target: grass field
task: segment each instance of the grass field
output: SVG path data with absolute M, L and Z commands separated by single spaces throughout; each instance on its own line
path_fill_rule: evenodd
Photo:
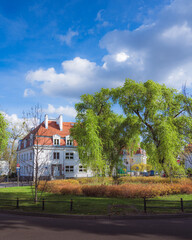
M 17 205 L 16 199 L 19 198 L 19 209 L 16 210 L 25 211 L 42 212 L 42 199 L 45 198 L 44 207 L 44 212 L 50 213 L 65 214 L 73 214 L 96 215 L 104 215 L 109 214 L 113 215 L 124 214 L 140 214 L 144 213 L 144 199 L 117 198 L 93 197 L 75 196 L 54 194 L 50 193 L 44 193 L 40 198 L 40 193 L 39 195 L 40 201 L 35 204 L 33 200 L 32 195 L 31 187 L 14 187 L 10 188 L 0 188 L 0 208 L 7 209 L 11 209 L 15 210 Z M 192 195 L 182 194 L 178 195 L 172 195 L 161 197 L 156 197 L 152 199 L 153 201 L 147 201 L 147 208 L 147 212 L 154 213 L 177 213 L 181 212 L 181 204 L 180 199 L 182 198 L 184 202 L 184 212 L 192 212 Z M 71 199 L 73 200 L 72 211 L 71 210 Z M 186 207 L 191 207 L 191 209 L 185 210 Z M 156 207 L 154 208 L 148 208 L 149 207 Z M 164 208 L 158 208 L 160 207 L 166 207 Z M 177 208 L 179 209 L 172 209 Z

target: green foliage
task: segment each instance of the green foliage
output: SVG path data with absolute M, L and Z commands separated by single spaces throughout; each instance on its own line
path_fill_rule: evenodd
M 6 148 L 8 141 L 9 134 L 7 130 L 8 124 L 5 120 L 2 114 L 0 112 L 0 157 L 2 153 L 5 148 Z
M 141 167 L 140 164 L 134 164 L 131 168 L 131 170 L 136 171 L 141 171 Z
M 94 113 L 92 109 L 88 109 L 86 112 L 85 121 L 81 123 L 80 120 L 74 127 L 71 132 L 72 136 L 74 136 L 74 137 L 78 143 L 78 148 L 79 156 L 81 160 L 82 164 L 87 166 L 94 170 L 101 169 L 103 169 L 104 165 L 103 159 L 102 156 L 102 143 L 100 138 L 99 137 L 99 133 L 98 118 Z
M 163 169 L 169 176 L 178 171 L 182 171 L 176 161 L 178 155 L 188 139 L 191 139 L 191 135 L 190 131 L 192 124 L 192 119 L 187 116 L 185 103 L 186 99 L 184 95 L 176 92 L 176 90 L 168 88 L 164 85 L 161 85 L 150 80 L 144 83 L 138 83 L 129 79 L 125 82 L 124 86 L 113 90 L 113 97 L 114 101 L 118 102 L 129 120 L 130 116 L 135 117 L 136 126 L 140 126 L 140 131 L 142 138 L 142 146 L 147 152 L 149 158 L 149 162 L 157 169 Z
M 129 119 L 117 114 L 112 111 L 111 92 L 109 89 L 101 89 L 101 91 L 92 95 L 82 95 L 81 99 L 81 103 L 76 104 L 77 116 L 77 123 L 71 131 L 71 134 L 78 144 L 78 150 L 79 154 L 82 164 L 85 164 L 97 173 L 105 175 L 106 173 L 110 175 L 112 174 L 113 169 L 118 167 L 120 163 L 120 153 L 123 148 L 127 148 L 129 145 L 133 149 L 139 141 L 139 135 L 136 126 L 134 133 L 133 128 L 135 121 L 134 117 L 130 116 Z
M 186 171 L 186 172 L 188 175 L 192 175 L 192 168 L 188 168 Z
M 101 91 L 92 95 L 87 94 L 81 97 L 81 103 L 76 104 L 76 109 L 78 113 L 77 118 L 78 123 L 71 132 L 72 136 L 77 140 L 79 153 L 82 163 L 86 164 L 96 169 L 102 169 L 102 172 L 108 168 L 109 175 L 111 175 L 113 169 L 120 165 L 120 160 L 119 156 L 122 149 L 127 149 L 132 156 L 140 141 L 139 136 L 142 137 L 141 147 L 145 149 L 147 153 L 149 163 L 157 170 L 163 170 L 171 177 L 177 174 L 183 175 L 184 171 L 181 164 L 180 166 L 176 160 L 181 151 L 184 147 L 192 138 L 192 119 L 187 112 L 189 107 L 192 102 L 192 99 L 185 96 L 174 89 L 168 88 L 164 85 L 159 84 L 151 80 L 144 83 L 134 81 L 129 79 L 125 81 L 124 86 L 112 90 L 106 89 L 101 89 Z M 115 114 L 112 110 L 112 105 L 118 102 L 124 112 L 125 116 Z
M 151 170 L 152 168 L 153 167 L 149 164 L 140 163 L 139 165 L 140 167 L 140 171 L 143 172 L 146 170 L 147 172 Z

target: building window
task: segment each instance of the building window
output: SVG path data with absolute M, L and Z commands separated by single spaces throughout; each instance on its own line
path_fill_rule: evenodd
M 60 145 L 59 139 L 54 139 L 54 145 Z
M 69 134 L 68 136 L 65 137 L 66 142 L 66 146 L 73 146 L 73 141 L 72 136 L 71 138 Z
M 56 134 L 57 135 L 53 135 L 53 145 L 60 145 L 60 136 Z
M 124 163 L 127 164 L 128 164 L 128 160 L 126 159 L 124 159 Z
M 73 146 L 73 141 L 69 139 L 67 139 L 67 144 L 65 145 L 69 146 Z
M 53 156 L 54 161 L 55 159 L 59 159 L 60 157 L 59 152 L 55 152 L 54 151 Z
M 87 168 L 81 165 L 79 167 L 79 172 L 87 172 Z
M 74 166 L 65 166 L 65 172 L 74 172 Z
M 72 153 L 66 152 L 65 158 L 68 159 L 74 159 L 74 153 Z
M 32 152 L 30 152 L 30 160 L 32 160 Z
M 30 146 L 34 145 L 33 144 L 33 134 L 31 134 L 30 137 Z
M 25 139 L 24 142 L 24 148 L 26 148 L 27 144 L 27 139 Z
M 21 148 L 22 140 L 19 140 L 19 151 Z

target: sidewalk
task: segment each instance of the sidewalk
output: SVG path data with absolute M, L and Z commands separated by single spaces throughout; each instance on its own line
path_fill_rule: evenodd
M 0 188 L 15 187 L 17 187 L 18 186 L 17 182 L 3 182 L 1 183 L 0 184 Z M 31 185 L 27 182 L 21 182 L 20 181 L 19 186 L 30 186 Z
M 26 212 L 15 210 L 8 210 L 0 209 L 0 213 L 6 214 L 10 214 L 28 216 L 44 217 L 53 218 L 59 218 L 86 219 L 108 219 L 112 220 L 129 219 L 159 219 L 178 218 L 192 218 L 192 213 L 188 213 L 170 214 L 143 214 L 145 213 L 138 215 L 122 215 L 124 216 L 118 215 L 83 215 L 63 214 L 56 214 L 42 213 Z

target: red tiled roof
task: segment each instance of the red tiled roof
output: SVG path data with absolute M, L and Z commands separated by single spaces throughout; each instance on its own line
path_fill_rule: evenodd
M 66 136 L 70 135 L 70 130 L 73 126 L 76 123 L 72 122 L 63 122 L 63 129 L 64 130 L 60 131 L 59 126 L 56 122 L 57 121 L 48 121 L 48 127 L 46 130 L 45 125 L 43 121 L 39 126 L 34 129 L 26 136 L 22 139 L 21 149 L 25 148 L 24 147 L 24 140 L 27 140 L 26 148 L 30 146 L 30 136 L 31 134 L 35 135 L 33 144 L 44 145 L 53 145 L 53 140 L 52 136 L 54 135 L 58 135 L 62 138 L 66 137 Z M 66 145 L 65 139 L 60 139 L 60 146 L 62 146 Z M 74 142 L 74 146 L 77 146 L 77 142 L 75 140 Z

